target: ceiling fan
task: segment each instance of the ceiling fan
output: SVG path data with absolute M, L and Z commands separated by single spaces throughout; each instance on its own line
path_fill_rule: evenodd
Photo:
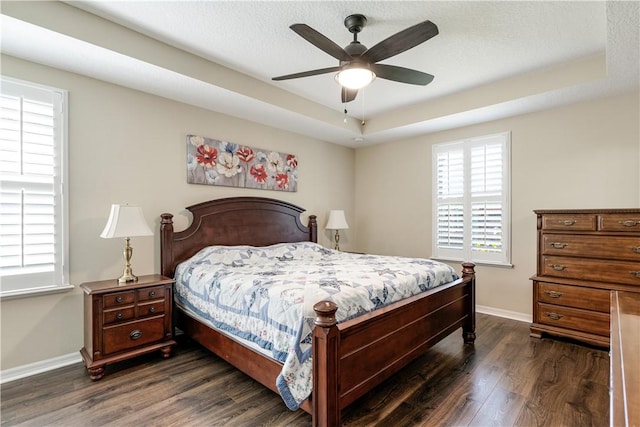
M 342 86 L 341 97 L 343 104 L 352 101 L 356 98 L 359 89 L 367 85 L 376 77 L 399 82 L 417 85 L 427 85 L 434 79 L 433 75 L 402 67 L 377 63 L 410 49 L 428 40 L 438 34 L 438 29 L 435 24 L 428 20 L 405 29 L 389 37 L 368 49 L 358 41 L 357 36 L 365 25 L 367 20 L 365 16 L 360 14 L 354 14 L 346 17 L 344 23 L 345 27 L 353 34 L 353 41 L 344 48 L 341 47 L 322 34 L 305 24 L 294 24 L 290 26 L 293 31 L 312 44 L 340 61 L 338 66 L 319 69 L 274 77 L 273 80 L 278 81 L 306 77 L 328 73 L 337 72 L 336 79 Z

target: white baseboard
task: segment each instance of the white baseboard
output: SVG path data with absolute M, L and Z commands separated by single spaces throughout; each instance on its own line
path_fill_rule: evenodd
M 532 323 L 532 315 L 500 309 L 488 306 L 476 305 L 476 311 L 480 313 L 487 314 L 510 319 L 528 323 Z
M 41 361 L 4 370 L 0 371 L 0 384 L 16 380 L 66 366 L 76 363 L 81 362 L 82 359 L 78 351 L 70 354 L 64 355 Z

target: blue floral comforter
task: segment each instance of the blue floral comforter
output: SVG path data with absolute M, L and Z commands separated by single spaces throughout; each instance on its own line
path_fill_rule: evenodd
M 313 304 L 322 300 L 331 300 L 339 306 L 336 316 L 338 323 L 459 278 L 451 266 L 426 259 L 354 254 L 331 250 L 309 241 L 263 247 L 235 246 L 212 246 L 203 249 L 176 269 L 175 295 L 179 303 L 206 318 L 217 327 L 257 344 L 272 353 L 274 359 L 283 363 L 283 369 L 277 380 L 277 386 L 287 406 L 294 411 L 310 395 L 312 388 L 311 338 L 314 318 Z

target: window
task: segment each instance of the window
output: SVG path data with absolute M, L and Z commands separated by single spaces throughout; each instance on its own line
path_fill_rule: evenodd
M 42 86 L 3 77 L 1 81 L 0 120 L 0 293 L 2 297 L 68 288 L 66 205 L 66 91 Z
M 449 143 L 434 145 L 432 159 L 433 183 L 433 257 L 441 259 L 501 265 L 510 265 L 510 132 Z

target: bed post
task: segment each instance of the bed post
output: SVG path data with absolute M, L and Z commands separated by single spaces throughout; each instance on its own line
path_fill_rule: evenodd
M 313 369 L 312 416 L 312 426 L 335 427 L 340 426 L 341 409 L 339 399 L 339 363 L 338 354 L 340 334 L 336 324 L 335 314 L 338 308 L 336 304 L 330 301 L 320 301 L 313 306 L 316 315 L 313 333 Z
M 465 262 L 462 265 L 462 275 L 463 279 L 468 280 L 468 285 L 470 289 L 465 309 L 467 316 L 463 323 L 463 339 L 466 344 L 473 344 L 476 338 L 475 329 L 475 305 L 476 307 L 475 298 L 475 263 Z
M 316 243 L 317 243 L 317 219 L 316 215 L 311 215 L 310 214 L 308 223 L 309 235 L 309 241 Z
M 168 277 L 173 277 L 172 265 L 173 255 L 173 223 L 172 219 L 173 215 L 169 213 L 163 213 L 161 216 L 161 224 L 160 228 L 161 232 L 161 274 Z

